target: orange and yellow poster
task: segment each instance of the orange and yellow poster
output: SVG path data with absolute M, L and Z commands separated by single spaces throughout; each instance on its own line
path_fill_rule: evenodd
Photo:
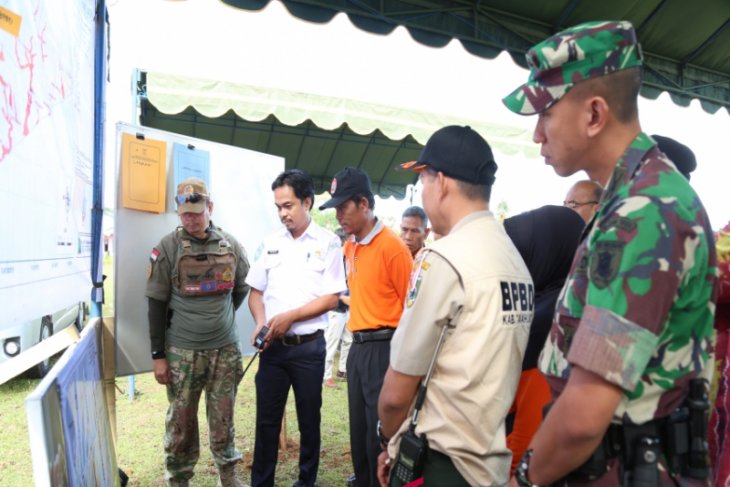
M 122 171 L 122 207 L 158 213 L 165 213 L 166 191 L 166 142 L 147 138 L 139 138 L 132 134 L 124 133 L 122 137 L 121 159 Z

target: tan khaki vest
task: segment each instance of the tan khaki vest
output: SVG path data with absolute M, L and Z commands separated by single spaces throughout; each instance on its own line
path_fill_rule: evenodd
M 217 250 L 207 249 L 196 252 L 192 250 L 192 242 L 183 238 L 177 264 L 178 276 L 177 276 L 180 293 L 185 296 L 203 296 L 229 293 L 235 286 L 236 258 L 228 241 L 224 239 L 219 240 Z

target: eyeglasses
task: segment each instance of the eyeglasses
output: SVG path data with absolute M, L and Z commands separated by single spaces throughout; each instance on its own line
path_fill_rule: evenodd
M 600 203 L 598 201 L 594 201 L 580 202 L 574 200 L 570 200 L 568 201 L 564 201 L 563 204 L 566 207 L 573 209 L 583 206 L 588 205 L 592 205 Z
M 176 204 L 181 205 L 187 203 L 192 203 L 194 204 L 206 200 L 207 196 L 203 194 L 199 193 L 191 193 L 187 194 L 177 195 L 175 198 Z

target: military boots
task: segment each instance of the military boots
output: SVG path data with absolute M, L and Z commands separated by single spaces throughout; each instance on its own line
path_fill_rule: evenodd
M 248 487 L 248 485 L 244 483 L 237 478 L 235 474 L 235 463 L 219 466 L 219 476 L 218 487 Z

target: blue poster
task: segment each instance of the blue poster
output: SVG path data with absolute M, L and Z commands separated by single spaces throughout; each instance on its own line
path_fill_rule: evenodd
M 174 175 L 175 189 L 181 181 L 190 177 L 197 177 L 205 181 L 210 188 L 210 155 L 208 151 L 198 149 L 191 145 L 185 145 L 177 142 L 173 144 L 173 153 Z

